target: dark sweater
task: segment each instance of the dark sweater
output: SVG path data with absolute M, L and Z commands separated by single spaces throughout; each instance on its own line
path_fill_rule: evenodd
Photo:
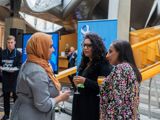
M 2 58 L 0 63 L 2 67 L 15 67 L 20 68 L 22 63 L 21 56 L 22 56 L 20 52 L 19 51 L 15 49 L 10 53 L 8 49 L 6 49 L 2 51 Z M 15 92 L 16 90 L 17 77 L 19 72 L 20 71 L 11 72 L 13 73 L 4 71 L 2 73 L 3 92 L 7 92 L 11 91 Z

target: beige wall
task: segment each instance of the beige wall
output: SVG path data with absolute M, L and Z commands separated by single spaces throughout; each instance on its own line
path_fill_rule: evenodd
M 75 32 L 74 34 L 70 34 L 61 36 L 59 44 L 59 52 L 62 53 L 60 52 L 65 51 L 65 45 L 68 44 L 70 45 L 68 46 L 73 46 L 76 50 L 77 48 L 77 35 Z
M 4 22 L 1 22 L 0 20 L 0 48 L 1 46 L 3 49 L 4 44 L 4 33 L 5 35 L 4 31 L 5 25 L 4 27 Z
M 10 33 L 10 28 L 15 28 L 24 30 L 24 33 L 26 33 L 26 25 L 24 20 L 19 18 L 13 17 L 10 17 L 8 18 L 5 19 L 5 40 L 7 37 Z M 6 44 L 6 39 L 4 42 L 4 44 Z M 6 47 L 5 45 L 4 47 Z

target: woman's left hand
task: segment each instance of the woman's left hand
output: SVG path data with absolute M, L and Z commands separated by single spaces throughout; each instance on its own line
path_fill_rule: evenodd
M 74 85 L 80 84 L 84 84 L 86 80 L 86 78 L 81 76 L 75 76 L 73 82 L 76 84 Z

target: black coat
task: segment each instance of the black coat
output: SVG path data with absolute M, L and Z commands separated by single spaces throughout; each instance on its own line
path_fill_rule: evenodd
M 99 91 L 99 87 L 97 82 L 98 76 L 106 76 L 110 73 L 112 68 L 108 61 L 100 61 L 99 63 L 92 65 L 86 69 L 79 71 L 79 75 L 85 77 L 86 79 L 85 83 L 84 84 L 85 87 L 84 88 L 80 88 L 77 90 L 81 93 L 79 94 L 74 94 L 73 100 L 72 113 L 72 120 L 99 120 L 99 95 L 98 97 Z
M 5 66 L 12 67 L 16 67 L 20 69 L 21 63 L 22 65 L 22 60 L 21 56 L 22 56 L 20 52 L 19 51 L 15 49 L 10 53 L 8 49 L 6 49 L 2 51 L 2 59 L 1 63 L 0 63 L 2 67 L 7 67 Z M 12 72 L 12 73 L 10 72 L 2 71 L 2 84 L 3 92 L 8 92 L 12 91 L 15 92 L 16 90 L 17 78 L 19 71 Z

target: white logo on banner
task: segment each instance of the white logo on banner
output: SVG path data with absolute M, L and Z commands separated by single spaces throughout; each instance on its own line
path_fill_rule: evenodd
M 84 36 L 85 35 L 90 32 L 90 29 L 89 25 L 85 25 L 81 28 L 81 32 Z

